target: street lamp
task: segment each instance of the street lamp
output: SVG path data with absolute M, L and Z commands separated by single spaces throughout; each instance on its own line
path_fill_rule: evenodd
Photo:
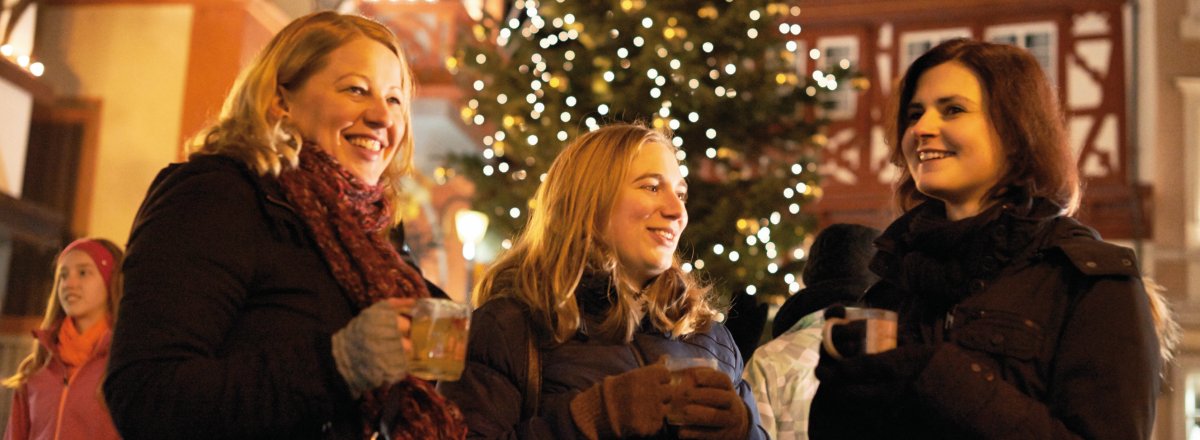
M 470 305 L 473 286 L 474 261 L 476 254 L 476 247 L 483 240 L 489 221 L 487 215 L 478 211 L 463 209 L 458 211 L 455 216 L 456 236 L 462 244 L 462 251 L 467 270 L 466 283 L 466 302 Z

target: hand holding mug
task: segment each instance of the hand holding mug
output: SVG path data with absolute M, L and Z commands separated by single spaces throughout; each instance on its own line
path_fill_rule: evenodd
M 684 423 L 683 417 L 686 401 L 681 394 L 685 390 L 694 386 L 695 379 L 693 375 L 687 374 L 693 370 L 704 369 L 715 371 L 718 365 L 716 359 L 708 357 L 666 357 L 665 365 L 671 376 L 670 384 L 673 390 L 673 396 L 667 418 L 668 423 L 675 425 L 680 425 Z
M 402 326 L 407 320 L 401 318 L 392 304 L 385 299 L 365 308 L 332 336 L 331 347 L 336 368 L 346 382 L 352 394 L 356 397 L 367 391 L 402 380 L 407 375 L 408 359 L 408 347 Z
M 685 439 L 744 439 L 749 431 L 749 412 L 741 397 L 734 388 L 731 379 L 724 373 L 709 366 L 688 368 L 682 371 L 682 378 L 678 385 L 671 404 L 672 411 L 667 414 L 669 423 L 679 425 L 677 437 Z

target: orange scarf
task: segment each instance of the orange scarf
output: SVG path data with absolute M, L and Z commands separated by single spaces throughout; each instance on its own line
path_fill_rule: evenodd
M 77 329 L 71 317 L 64 319 L 58 333 L 59 355 L 68 368 L 68 374 L 71 374 L 90 359 L 101 338 L 108 332 L 110 325 L 107 319 L 102 319 L 81 334 Z

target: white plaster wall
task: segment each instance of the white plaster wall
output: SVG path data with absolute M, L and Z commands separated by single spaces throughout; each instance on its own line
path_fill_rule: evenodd
M 23 89 L 11 84 L 6 80 L 0 79 L 0 103 L 4 103 L 0 108 L 0 191 L 15 198 L 21 198 L 32 103 L 32 96 Z
M 15 198 L 21 198 L 29 128 L 33 99 L 30 93 L 0 78 L 0 103 L 5 103 L 0 108 L 0 191 Z M 37 4 L 30 5 L 15 27 L 7 44 L 15 55 L 29 56 L 32 52 L 33 40 L 36 27 Z M 0 23 L 7 23 L 10 18 L 10 1 L 4 1 L 6 8 L 0 16 Z
M 101 102 L 101 124 L 99 132 L 94 200 L 87 226 L 87 234 L 108 237 L 118 243 L 126 242 L 133 218 L 149 184 L 158 171 L 177 157 L 193 11 L 189 4 L 126 4 L 88 5 L 67 4 L 43 6 L 38 35 L 39 54 L 47 65 L 45 77 L 60 95 L 99 98 Z
M 1138 84 L 1133 85 L 1137 91 L 1138 113 L 1136 117 L 1142 182 L 1152 183 L 1154 190 L 1154 236 L 1145 249 L 1144 268 L 1167 288 L 1166 293 L 1184 330 L 1184 337 L 1176 360 L 1168 371 L 1164 395 L 1159 401 L 1154 438 L 1161 440 L 1194 440 L 1199 437 L 1191 435 L 1189 415 L 1194 415 L 1196 392 L 1189 378 L 1200 372 L 1200 276 L 1197 272 L 1197 256 L 1190 243 L 1196 240 L 1195 211 L 1200 195 L 1194 176 L 1200 172 L 1195 142 L 1198 109 L 1194 103 L 1189 117 L 1185 90 L 1197 87 L 1180 84 L 1182 78 L 1200 78 L 1200 57 L 1186 55 L 1200 53 L 1200 36 L 1192 37 L 1181 29 L 1200 2 L 1196 0 L 1136 0 L 1139 11 Z

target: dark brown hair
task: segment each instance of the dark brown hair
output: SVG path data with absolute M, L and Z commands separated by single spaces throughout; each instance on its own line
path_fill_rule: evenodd
M 892 140 L 891 162 L 900 167 L 901 174 L 897 183 L 895 203 L 905 212 L 930 198 L 917 190 L 903 153 L 902 140 L 910 124 L 904 111 L 911 102 L 921 76 L 929 69 L 948 62 L 958 62 L 976 75 L 983 91 L 987 114 L 1001 141 L 1007 164 L 1006 174 L 984 197 L 994 200 L 1016 191 L 1035 197 L 1044 197 L 1062 206 L 1067 214 L 1074 213 L 1078 207 L 1082 192 L 1074 155 L 1067 142 L 1063 116 L 1054 90 L 1033 56 L 1020 47 L 956 38 L 938 45 L 914 61 L 903 77 L 890 107 L 894 117 L 888 127 L 888 138 Z

